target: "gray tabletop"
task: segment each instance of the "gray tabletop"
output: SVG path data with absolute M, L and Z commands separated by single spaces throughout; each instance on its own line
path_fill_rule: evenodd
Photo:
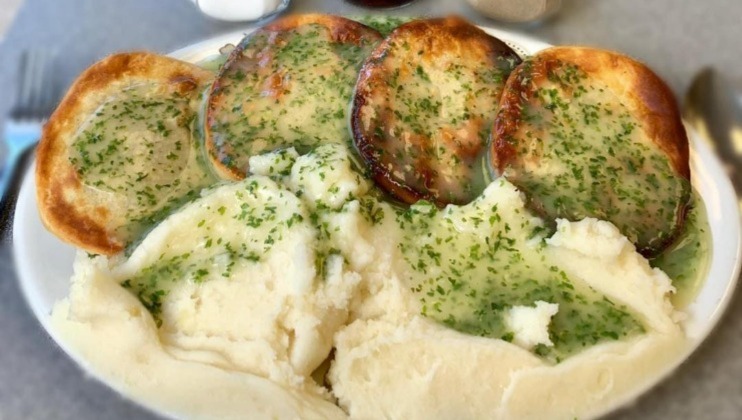
M 520 31 L 556 44 L 586 44 L 622 51 L 645 62 L 664 78 L 679 98 L 687 88 L 694 73 L 705 65 L 714 65 L 742 87 L 742 56 L 740 52 L 742 5 L 740 0 L 687 1 L 669 0 L 566 0 L 558 15 L 537 26 L 506 26 L 479 16 L 462 0 L 419 0 L 412 5 L 391 13 L 410 15 L 434 15 L 457 13 L 481 24 Z M 148 49 L 159 52 L 168 52 L 214 35 L 245 28 L 246 24 L 224 23 L 203 17 L 188 0 L 26 0 L 0 48 L 0 124 L 11 105 L 17 61 L 21 50 L 32 46 L 47 45 L 59 51 L 57 76 L 66 87 L 79 72 L 96 60 L 115 51 Z M 85 375 L 47 336 L 24 302 L 14 273 L 11 243 L 0 243 L 0 419 L 104 419 L 149 418 L 153 416 Z M 632 406 L 612 415 L 612 419 L 651 418 L 658 419 L 687 418 L 742 419 L 742 297 L 738 292 L 720 325 L 698 351 L 671 376 Z M 343 14 L 357 14 L 365 12 L 340 0 L 293 0 L 289 12 L 301 12 L 315 10 Z

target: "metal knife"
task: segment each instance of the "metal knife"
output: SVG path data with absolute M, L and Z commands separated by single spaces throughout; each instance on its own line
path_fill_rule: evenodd
M 693 81 L 685 97 L 683 107 L 683 117 L 713 148 L 722 162 L 734 186 L 738 197 L 742 197 L 742 105 L 739 100 L 734 89 L 724 76 L 712 68 L 708 67 L 699 72 Z

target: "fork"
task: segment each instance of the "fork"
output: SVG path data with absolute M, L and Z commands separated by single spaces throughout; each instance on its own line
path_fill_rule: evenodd
M 0 174 L 0 237 L 3 235 L 12 217 L 12 212 L 15 206 L 18 185 L 21 178 L 19 170 L 23 165 L 27 152 L 31 151 L 40 138 L 42 126 L 54 108 L 58 97 L 58 87 L 54 80 L 54 76 L 52 72 L 53 56 L 49 50 L 40 49 L 23 50 L 19 64 L 18 85 L 15 103 L 8 116 L 3 132 L 7 155 L 6 161 Z

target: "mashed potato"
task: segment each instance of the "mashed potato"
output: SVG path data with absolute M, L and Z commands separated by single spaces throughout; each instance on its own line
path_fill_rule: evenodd
M 474 203 L 438 210 L 424 202 L 402 211 L 381 200 L 354 168 L 346 148 L 328 144 L 303 157 L 291 149 L 250 159 L 251 175 L 242 182 L 217 186 L 161 223 L 124 259 L 78 256 L 69 299 L 59 303 L 52 314 L 55 332 L 93 371 L 125 393 L 163 411 L 183 417 L 360 418 L 524 418 L 593 416 L 635 395 L 649 380 L 671 368 L 686 349 L 685 339 L 668 296 L 674 290 L 667 276 L 649 265 L 613 225 L 590 218 L 576 223 L 560 221 L 556 233 L 548 237 L 542 221 L 528 214 L 520 193 L 505 180 L 494 181 Z M 312 377 L 335 348 L 326 388 Z
M 548 240 L 545 252 L 548 259 L 613 300 L 624 303 L 643 319 L 647 333 L 625 340 L 600 343 L 557 364 L 549 363 L 530 352 L 531 341 L 520 345 L 457 333 L 409 309 L 417 304 L 410 292 L 407 299 L 388 299 L 385 312 L 377 316 L 356 320 L 337 334 L 335 362 L 330 373 L 333 392 L 353 418 L 544 418 L 567 418 L 595 416 L 612 406 L 625 401 L 652 378 L 667 371 L 686 349 L 684 334 L 676 322 L 676 315 L 666 296 L 672 289 L 669 279 L 660 270 L 653 270 L 612 224 L 589 219 L 578 223 L 560 222 L 558 232 Z M 485 193 L 485 199 L 498 200 L 515 190 L 509 183 L 494 183 Z M 535 322 L 528 335 L 538 335 L 543 329 L 543 322 Z M 389 290 L 378 294 L 395 295 L 404 289 L 388 283 Z M 547 318 L 556 313 L 554 305 L 546 304 Z

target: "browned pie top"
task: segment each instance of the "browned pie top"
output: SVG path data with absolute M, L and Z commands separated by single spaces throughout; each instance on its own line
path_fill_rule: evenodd
M 688 142 L 674 97 L 666 85 L 646 66 L 626 56 L 613 52 L 584 47 L 553 47 L 540 52 L 519 66 L 508 80 L 494 127 L 490 158 L 496 172 L 506 177 L 526 193 L 532 207 L 546 216 L 578 220 L 588 216 L 612 221 L 646 255 L 654 255 L 671 242 L 681 228 L 690 194 Z
M 397 198 L 409 203 L 422 199 L 430 200 L 440 206 L 450 203 L 467 203 L 482 191 L 484 184 L 481 160 L 505 80 L 520 59 L 506 44 L 460 18 L 448 17 L 408 22 L 395 29 L 364 64 L 356 88 L 352 111 L 352 130 L 357 149 L 368 165 L 377 183 Z
M 352 20 L 336 16 L 312 14 L 290 16 L 270 24 L 250 34 L 233 50 L 212 86 L 209 98 L 205 131 L 208 155 L 220 175 L 228 179 L 241 179 L 246 175 L 249 157 L 262 153 L 292 147 L 305 151 L 324 143 L 344 143 L 349 141 L 346 111 L 361 63 L 381 39 L 381 35 L 375 30 Z
M 194 102 L 202 87 L 212 79 L 212 74 L 193 65 L 146 52 L 115 54 L 91 66 L 78 77 L 44 128 L 37 156 L 36 177 L 38 205 L 42 220 L 49 230 L 65 241 L 90 252 L 110 255 L 120 251 L 146 228 L 188 197 L 195 196 L 202 187 L 212 182 L 213 178 L 199 159 L 196 144 L 191 137 L 191 125 L 195 116 Z

